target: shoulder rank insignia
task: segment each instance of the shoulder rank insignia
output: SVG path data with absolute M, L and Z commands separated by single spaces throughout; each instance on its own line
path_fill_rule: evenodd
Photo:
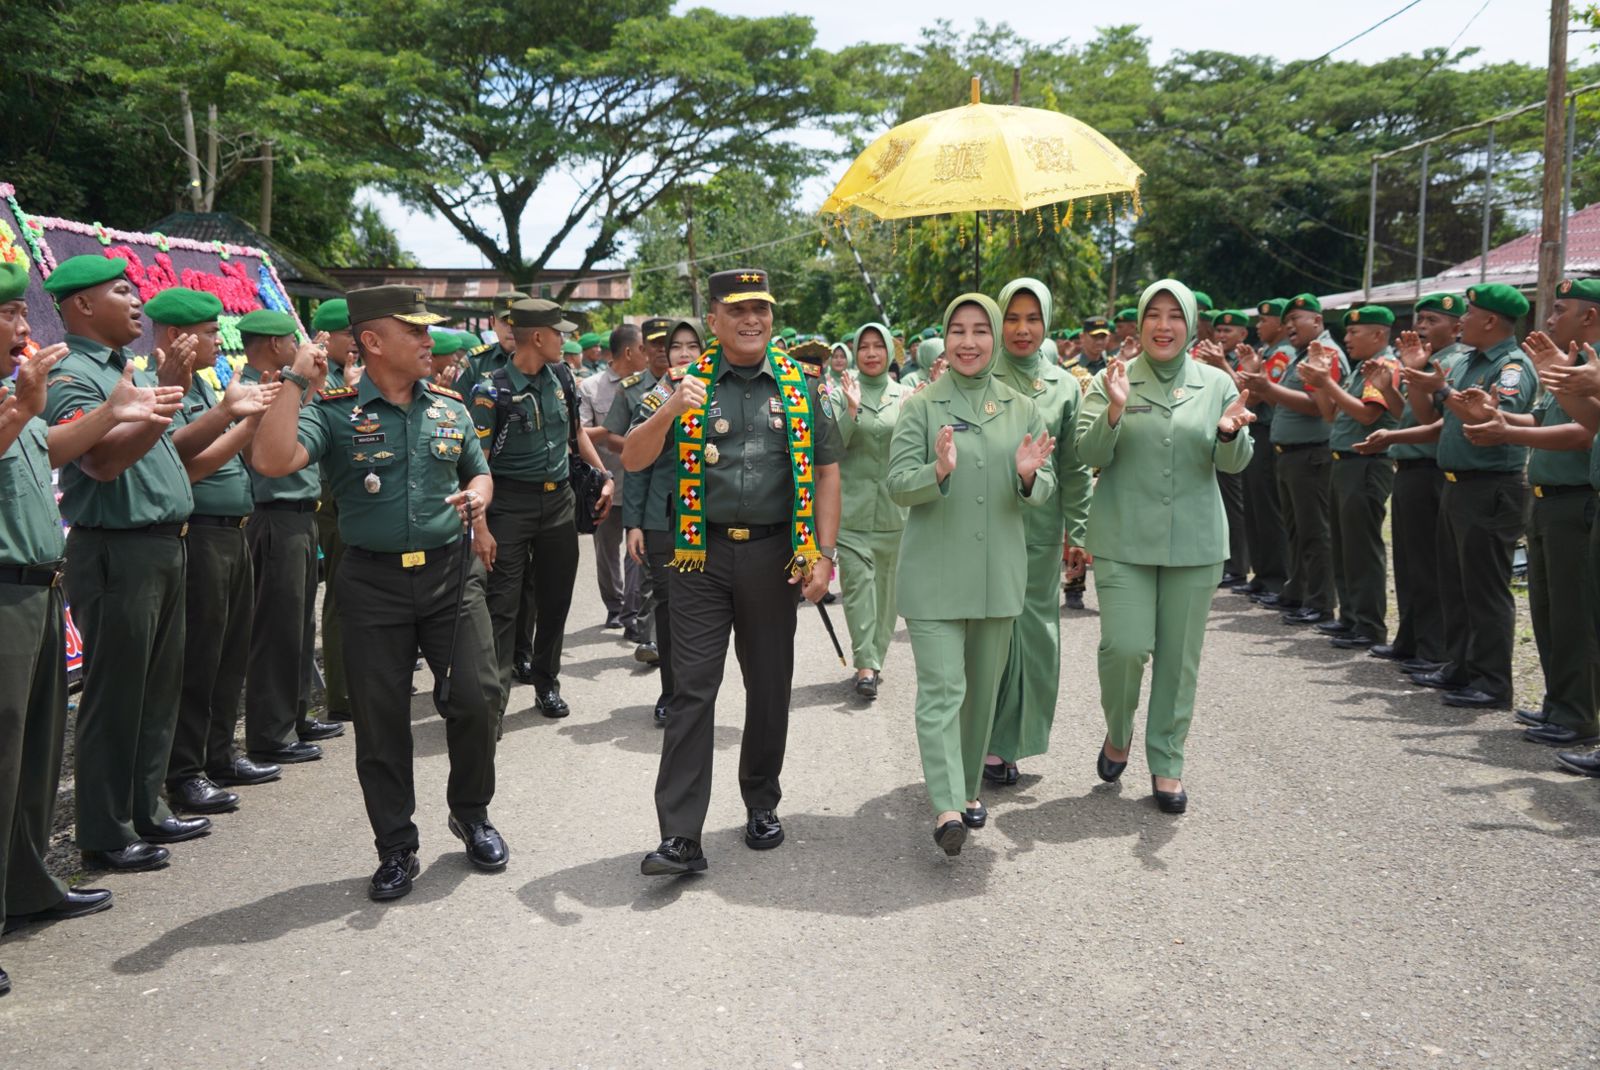
M 349 386 L 322 390 L 318 396 L 320 400 L 325 401 L 337 400 L 354 397 L 358 394 L 358 390 Z
M 476 357 L 486 352 L 493 347 L 494 343 L 486 343 L 472 349 L 468 353 L 468 357 Z
M 675 381 L 682 379 L 686 373 L 687 365 L 669 368 L 669 378 Z
M 430 381 L 426 384 L 428 390 L 439 395 L 452 398 L 459 401 L 464 400 L 461 394 L 449 388 L 441 386 Z
M 821 367 L 814 364 L 803 362 L 799 364 L 805 375 L 812 377 L 820 377 L 822 373 Z
M 619 387 L 625 388 L 632 387 L 641 381 L 642 377 L 642 373 L 635 373 L 621 380 Z

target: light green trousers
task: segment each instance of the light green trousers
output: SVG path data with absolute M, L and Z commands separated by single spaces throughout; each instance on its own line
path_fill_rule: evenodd
M 902 531 L 863 531 L 843 528 L 838 535 L 839 566 L 844 615 L 851 639 L 855 669 L 882 670 L 885 655 L 893 636 L 896 618 L 896 576 Z
M 934 814 L 964 810 L 967 801 L 977 799 L 992 726 L 1000 678 L 1011 642 L 1015 617 L 947 620 L 906 620 L 917 672 L 916 727 L 927 789 Z
M 1103 711 L 1111 744 L 1119 749 L 1130 745 L 1145 663 L 1154 660 L 1147 718 L 1145 754 L 1151 775 L 1179 779 L 1183 771 L 1184 748 L 1192 717 L 1200 658 L 1209 611 L 1224 564 L 1178 567 L 1130 564 L 1097 557 L 1092 570 L 1102 618 L 1098 662 Z
M 1046 753 L 1060 688 L 1060 627 L 1059 592 L 1062 570 L 1062 551 L 1060 545 L 1027 546 L 1027 584 L 1023 612 L 1016 619 L 1009 657 L 1002 677 L 989 751 L 1010 762 Z

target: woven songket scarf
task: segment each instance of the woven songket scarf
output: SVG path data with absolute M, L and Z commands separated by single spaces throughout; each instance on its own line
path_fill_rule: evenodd
M 707 539 L 704 484 L 705 412 L 710 410 L 723 355 L 720 341 L 711 346 L 685 373 L 701 380 L 706 388 L 705 409 L 683 414 L 676 423 L 674 436 L 677 452 L 677 524 L 673 565 L 681 571 L 701 570 L 705 567 Z M 803 557 L 808 568 L 820 555 L 815 542 L 814 514 L 813 429 L 809 398 L 805 378 L 799 365 L 769 343 L 766 353 L 767 365 L 778 385 L 784 410 L 794 490 L 791 512 L 791 545 L 795 555 Z

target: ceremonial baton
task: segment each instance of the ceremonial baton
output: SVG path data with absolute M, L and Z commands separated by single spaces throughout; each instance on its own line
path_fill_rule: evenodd
M 825 605 L 819 601 L 816 606 L 833 647 L 840 662 L 841 666 L 847 666 L 846 658 L 831 618 Z M 799 577 L 810 573 L 804 555 L 796 554 L 792 559 L 787 570 L 794 576 Z
M 461 556 L 451 640 L 446 668 L 437 690 L 438 700 L 442 703 L 448 702 L 451 694 L 454 662 L 467 581 L 469 576 L 474 544 L 472 521 L 473 498 L 469 496 L 466 500 L 468 513 L 466 543 Z

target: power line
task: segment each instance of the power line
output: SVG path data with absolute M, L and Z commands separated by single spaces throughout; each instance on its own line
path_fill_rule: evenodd
M 1484 0 L 1484 2 L 1434 61 L 1401 95 L 1399 99 L 1404 100 L 1409 98 L 1426 78 L 1438 68 L 1449 56 L 1454 47 L 1488 7 L 1492 0 Z

